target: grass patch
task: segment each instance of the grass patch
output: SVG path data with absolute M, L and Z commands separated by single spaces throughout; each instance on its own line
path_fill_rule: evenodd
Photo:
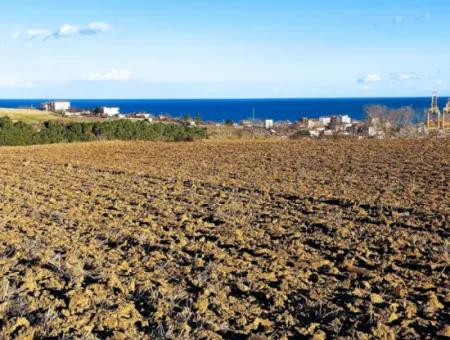
M 56 114 L 50 112 L 37 110 L 33 109 L 20 109 L 0 108 L 0 117 L 9 117 L 12 121 L 16 122 L 17 121 L 21 121 L 30 124 L 38 124 L 46 121 L 53 120 L 57 120 L 62 118 Z
M 51 112 L 47 111 L 43 111 L 34 109 L 26 109 L 4 108 L 0 108 L 0 117 L 8 117 L 14 122 L 22 122 L 33 125 L 42 124 L 48 121 L 58 121 L 63 123 L 78 122 L 95 122 L 113 120 L 117 120 L 114 118 L 108 118 L 84 116 L 72 116 L 64 117 L 56 113 Z

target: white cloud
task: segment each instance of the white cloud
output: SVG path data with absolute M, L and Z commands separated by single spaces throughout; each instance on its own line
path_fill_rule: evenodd
M 98 72 L 91 75 L 88 79 L 91 81 L 124 81 L 129 80 L 131 76 L 131 72 L 127 70 L 119 70 L 115 69 L 105 72 Z
M 391 73 L 390 75 L 390 79 L 392 80 L 401 81 L 405 81 L 409 80 L 418 79 L 419 78 L 417 74 L 413 72 L 410 72 L 406 73 Z
M 55 32 L 53 34 L 54 37 L 57 38 L 67 37 L 77 35 L 93 35 L 101 33 L 106 33 L 112 31 L 112 27 L 109 24 L 101 22 L 92 22 L 85 26 L 77 26 L 69 24 L 65 24 L 62 26 Z
M 15 32 L 11 35 L 11 39 L 17 40 L 23 37 L 30 39 L 39 39 L 46 40 L 52 37 L 55 38 L 61 38 L 74 36 L 79 35 L 93 35 L 102 33 L 106 33 L 112 31 L 112 26 L 107 23 L 101 22 L 92 22 L 85 26 L 80 26 L 68 24 L 65 24 L 55 31 L 47 30 L 49 29 L 34 28 L 30 28 L 23 32 Z
M 50 33 L 50 31 L 45 29 L 28 29 L 26 32 L 27 36 L 32 39 L 37 38 L 45 38 L 49 37 Z
M 112 27 L 109 24 L 101 22 L 92 22 L 86 27 L 82 27 L 80 31 L 80 34 L 91 34 L 106 33 L 112 31 Z
M 422 15 L 417 16 L 413 17 L 408 17 L 400 16 L 402 15 L 393 18 L 392 21 L 395 24 L 410 23 L 415 22 L 426 21 L 430 20 L 432 16 L 431 13 L 427 12 Z
M 56 37 L 64 37 L 68 36 L 75 35 L 79 32 L 79 27 L 68 24 L 66 24 L 62 26 L 53 34 Z
M 381 81 L 382 79 L 380 75 L 376 74 L 369 74 L 365 76 L 358 79 L 357 82 L 361 84 L 375 83 Z

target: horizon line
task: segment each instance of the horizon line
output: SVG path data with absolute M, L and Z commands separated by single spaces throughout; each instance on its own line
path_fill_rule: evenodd
M 241 97 L 226 97 L 222 98 L 218 97 L 214 98 L 200 97 L 185 98 L 181 97 L 174 97 L 144 98 L 140 97 L 116 98 L 112 97 L 84 98 L 56 97 L 34 97 L 28 98 L 16 97 L 4 98 L 0 97 L 0 101 L 13 100 L 181 100 L 245 100 L 299 100 L 342 99 L 400 99 L 409 98 L 413 99 L 422 98 L 431 98 L 431 95 L 421 95 L 419 96 L 356 96 L 344 97 L 346 96 L 338 97 L 331 96 L 315 97 Z M 450 95 L 438 95 L 438 98 L 450 97 Z

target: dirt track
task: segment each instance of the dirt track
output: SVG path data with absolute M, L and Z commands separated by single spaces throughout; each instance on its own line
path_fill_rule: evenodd
M 113 142 L 0 149 L 0 336 L 74 336 L 99 337 L 246 338 L 253 334 L 269 337 L 362 338 L 432 338 L 450 333 L 449 253 L 450 215 L 450 140 L 434 141 L 309 141 L 287 142 L 204 142 L 180 144 Z

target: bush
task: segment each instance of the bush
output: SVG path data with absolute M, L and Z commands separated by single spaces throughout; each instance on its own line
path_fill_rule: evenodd
M 46 122 L 38 129 L 32 126 L 22 122 L 13 123 L 8 117 L 0 117 L 0 145 L 22 145 L 41 144 L 103 140 L 137 140 L 160 141 L 192 141 L 206 138 L 206 129 L 193 127 L 188 127 L 176 124 L 151 123 L 144 121 L 119 120 L 91 123 L 79 122 L 75 122 L 67 124 L 52 121 Z

